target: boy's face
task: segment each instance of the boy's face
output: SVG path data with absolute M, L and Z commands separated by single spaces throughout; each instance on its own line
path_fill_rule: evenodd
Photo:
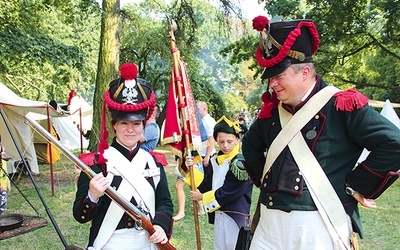
M 225 154 L 229 154 L 234 148 L 239 141 L 239 139 L 233 134 L 222 132 L 218 132 L 217 137 L 216 143 L 217 143 L 221 151 Z

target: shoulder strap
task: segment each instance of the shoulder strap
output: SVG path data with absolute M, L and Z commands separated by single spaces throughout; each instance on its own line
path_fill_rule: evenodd
M 288 145 L 296 163 L 300 170 L 309 190 L 313 200 L 316 205 L 321 216 L 337 248 L 334 249 L 344 249 L 349 250 L 351 249 L 350 245 L 351 227 L 348 221 L 348 217 L 340 200 L 333 187 L 319 163 L 312 153 L 300 132 L 298 132 Z M 291 114 L 279 106 L 279 113 L 282 123 L 284 119 L 290 119 Z
M 265 163 L 261 180 L 263 179 L 267 171 L 269 170 L 273 163 L 282 151 L 289 143 L 294 137 L 307 123 L 312 117 L 318 113 L 322 108 L 330 99 L 334 94 L 340 91 L 339 89 L 333 86 L 327 86 L 314 95 L 290 120 L 286 120 L 285 123 L 280 125 L 283 127 L 281 131 L 269 147 Z M 283 104 L 279 104 L 280 107 Z

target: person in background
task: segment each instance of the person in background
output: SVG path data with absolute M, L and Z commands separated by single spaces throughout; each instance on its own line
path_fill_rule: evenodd
M 185 192 L 184 188 L 186 184 L 185 181 L 185 177 L 179 172 L 178 167 L 177 165 L 174 169 L 174 173 L 177 177 L 175 184 L 176 194 L 178 205 L 178 209 L 177 213 L 173 218 L 175 223 L 185 218 L 185 207 L 186 199 Z M 205 215 L 205 211 L 204 210 L 202 201 L 197 201 L 198 215 Z M 202 163 L 198 163 L 200 164 L 196 164 L 193 166 L 202 172 L 203 172 L 202 165 Z M 179 160 L 177 160 L 177 164 L 179 164 Z
M 262 96 L 263 105 L 257 117 L 243 138 L 242 151 L 246 161 L 246 169 L 253 183 L 260 188 L 259 207 L 260 217 L 249 249 L 306 249 L 311 250 L 356 249 L 358 237 L 354 237 L 353 231 L 363 237 L 358 204 L 367 208 L 376 208 L 375 198 L 379 197 L 399 176 L 400 160 L 400 130 L 392 123 L 368 105 L 368 99 L 358 91 L 353 90 L 341 91 L 325 83 L 315 70 L 312 57 L 319 45 L 319 36 L 315 24 L 310 20 L 298 20 L 270 23 L 266 17 L 260 16 L 253 19 L 253 27 L 261 33 L 261 42 L 256 54 L 258 64 L 264 68 L 262 79 L 268 79 L 268 88 Z M 364 148 L 372 150 L 367 159 L 356 166 L 356 162 Z M 291 141 L 285 142 L 291 132 L 295 132 Z M 330 216 L 331 208 L 335 208 L 333 216 Z M 322 102 L 321 94 L 327 97 Z M 317 111 L 309 111 L 316 106 Z M 298 117 L 305 123 L 299 122 Z
M 195 171 L 195 183 L 199 191 L 190 191 L 190 198 L 195 201 L 202 201 L 207 212 L 210 224 L 214 224 L 214 250 L 234 250 L 236 245 L 238 235 L 240 228 L 244 226 L 250 215 L 250 209 L 253 185 L 248 176 L 244 167 L 245 163 L 243 157 L 240 153 L 239 138 L 240 128 L 237 122 L 233 122 L 224 116 L 219 119 L 214 128 L 213 136 L 219 147 L 219 152 L 210 159 L 210 166 L 204 169 L 204 175 L 199 171 Z M 185 163 L 187 167 L 193 164 L 193 157 L 187 157 Z M 190 179 L 188 176 L 185 181 L 190 185 Z
M 201 116 L 203 124 L 205 128 L 208 139 L 208 146 L 199 152 L 203 159 L 203 166 L 206 167 L 208 166 L 210 159 L 210 158 L 215 152 L 215 141 L 213 137 L 213 131 L 215 124 L 216 123 L 214 118 L 212 118 L 208 112 L 208 108 L 207 104 L 203 101 L 198 101 L 196 104 Z
M 160 136 L 160 129 L 156 121 L 160 113 L 159 107 L 157 104 L 154 109 L 153 113 L 147 121 L 143 132 L 140 139 L 140 147 L 145 150 L 148 151 L 153 151 L 156 147 L 158 143 Z
M 7 208 L 8 194 L 10 193 L 11 189 L 10 181 L 8 175 L 7 170 L 7 166 L 6 161 L 2 159 L 4 158 L 5 151 L 4 147 L 0 144 L 0 194 L 0 215 L 1 215 L 5 212 Z M 1 134 L 0 136 L 0 142 L 1 144 Z
M 80 159 L 97 174 L 91 179 L 82 171 L 79 177 L 75 200 L 73 206 L 73 216 L 80 223 L 91 222 L 88 249 L 155 249 L 154 244 L 163 244 L 167 243 L 172 231 L 172 222 L 173 207 L 167 181 L 166 174 L 162 165 L 148 152 L 139 147 L 139 141 L 143 131 L 145 122 L 152 114 L 156 101 L 155 95 L 149 82 L 136 76 L 138 71 L 136 64 L 126 63 L 121 66 L 120 73 L 121 77 L 112 81 L 109 86 L 109 90 L 105 93 L 104 98 L 105 103 L 102 114 L 102 130 L 98 153 L 89 153 L 81 155 Z M 132 219 L 121 207 L 104 194 L 109 187 L 113 188 L 123 197 L 139 209 L 153 225 L 155 230 L 151 235 L 141 227 L 141 224 Z M 110 110 L 112 127 L 116 133 L 110 146 L 107 142 L 106 116 L 105 108 Z

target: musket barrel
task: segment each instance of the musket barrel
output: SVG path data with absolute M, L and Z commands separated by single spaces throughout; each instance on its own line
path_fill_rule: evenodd
M 117 203 L 126 213 L 136 221 L 140 222 L 140 224 L 151 236 L 155 231 L 155 230 L 152 224 L 146 217 L 144 213 L 138 208 L 128 201 L 123 197 L 113 188 L 110 185 L 105 192 L 107 196 Z M 91 180 L 96 174 L 93 170 L 80 160 L 76 155 L 66 148 L 52 135 L 31 117 L 27 114 L 25 118 L 39 134 L 61 150 L 65 155 L 68 158 L 78 166 Z M 163 250 L 176 250 L 176 248 L 170 244 L 169 240 L 166 244 L 162 244 L 158 243 L 156 245 L 158 249 Z

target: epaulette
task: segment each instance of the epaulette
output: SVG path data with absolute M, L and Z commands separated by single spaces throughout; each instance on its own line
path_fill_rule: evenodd
M 353 89 L 350 89 L 345 91 L 341 91 L 335 94 L 334 97 L 336 97 L 335 104 L 336 110 L 345 111 L 349 112 L 365 107 L 368 103 L 368 98 L 360 92 Z
M 167 160 L 164 154 L 157 152 L 153 151 L 149 151 L 150 154 L 152 155 L 156 162 L 160 164 L 165 167 L 165 166 L 169 165 L 168 164 Z
M 233 160 L 230 164 L 230 169 L 233 174 L 238 180 L 243 181 L 248 180 L 249 178 L 244 166 L 245 163 L 243 155 L 239 154 L 233 159 Z
M 263 93 L 262 98 L 262 104 L 260 112 L 258 114 L 258 119 L 268 119 L 272 117 L 272 111 L 278 107 L 279 101 L 275 92 L 274 91 L 271 95 L 269 92 L 270 91 L 267 91 Z
M 78 157 L 84 164 L 88 166 L 92 166 L 96 164 L 97 162 L 96 158 L 97 160 L 98 153 L 92 152 L 88 153 L 80 154 Z

